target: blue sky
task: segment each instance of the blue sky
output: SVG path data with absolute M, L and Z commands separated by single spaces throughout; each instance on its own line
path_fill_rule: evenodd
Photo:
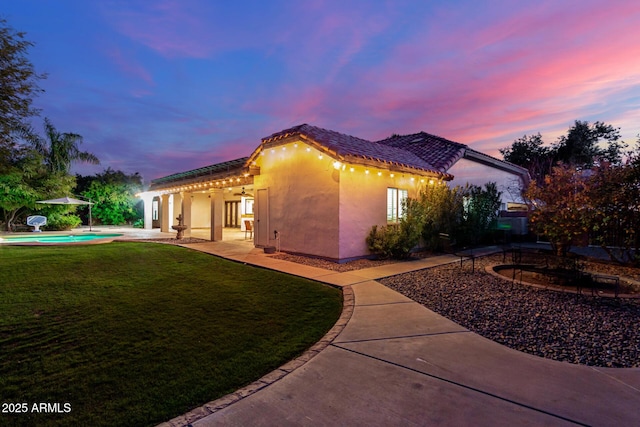
M 611 0 L 515 1 L 358 1 L 354 0 L 268 1 L 166 0 L 153 1 L 25 0 L 3 3 L 0 13 L 15 30 L 27 32 L 26 38 L 36 44 L 28 54 L 37 71 L 49 74 L 39 85 L 46 91 L 35 100 L 42 117 L 33 122 L 41 130 L 43 117 L 49 117 L 59 131 L 80 133 L 85 139 L 82 148 L 99 156 L 101 166 L 74 166 L 76 173 L 93 174 L 109 167 L 129 173 L 140 172 L 146 182 L 165 175 L 249 155 L 264 136 L 304 122 L 371 140 L 421 131 L 437 134 L 500 158 L 498 151 L 523 135 L 541 132 L 546 143 L 552 143 L 577 120 L 602 121 L 621 128 L 624 141 L 633 143 L 640 132 L 640 2 Z

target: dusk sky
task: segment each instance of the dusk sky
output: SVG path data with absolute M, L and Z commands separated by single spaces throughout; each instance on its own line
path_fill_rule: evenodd
M 640 130 L 640 2 L 631 0 L 469 1 L 407 1 L 301 0 L 283 1 L 161 0 L 157 1 L 25 0 L 2 2 L 0 13 L 16 31 L 23 31 L 34 44 L 28 54 L 37 71 L 49 74 L 39 85 L 46 91 L 35 100 L 42 116 L 33 123 L 41 131 L 43 118 L 48 116 L 59 131 L 80 133 L 85 139 L 81 148 L 99 156 L 102 165 L 74 167 L 81 174 L 94 174 L 109 167 L 129 173 L 140 172 L 148 185 L 150 179 L 249 155 L 267 135 L 295 125 L 306 123 L 371 140 L 423 131 L 451 139 L 500 158 L 498 149 L 509 146 L 516 138 L 540 132 L 547 143 L 552 143 L 577 120 L 602 121 L 621 128 L 624 142 L 634 143 Z

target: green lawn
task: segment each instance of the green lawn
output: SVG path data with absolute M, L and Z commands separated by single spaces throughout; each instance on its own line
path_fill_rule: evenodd
M 30 414 L 10 415 L 0 412 L 0 425 L 153 425 L 170 419 L 251 382 L 298 355 L 322 337 L 339 317 L 343 300 L 338 290 L 307 280 L 231 262 L 176 246 L 145 243 L 113 243 L 101 245 L 54 247 L 0 247 L 0 403 L 27 403 Z M 59 414 L 39 414 L 31 412 L 35 403 L 59 403 L 62 411 L 70 403 L 70 412 Z

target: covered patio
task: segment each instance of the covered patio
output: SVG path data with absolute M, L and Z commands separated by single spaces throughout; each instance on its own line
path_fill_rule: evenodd
M 172 226 L 177 225 L 181 216 L 183 225 L 187 227 L 184 231 L 184 237 L 195 237 L 213 241 L 234 240 L 253 240 L 254 198 L 253 176 L 259 174 L 259 168 L 247 166 L 248 157 L 189 171 L 175 174 L 152 181 L 149 190 L 138 195 L 144 202 L 144 219 L 145 229 L 159 228 L 162 233 L 173 232 Z

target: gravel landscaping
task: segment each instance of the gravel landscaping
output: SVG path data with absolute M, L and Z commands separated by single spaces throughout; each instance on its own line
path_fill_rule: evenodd
M 380 282 L 476 333 L 514 349 L 542 357 L 571 363 L 602 367 L 640 367 L 640 300 L 603 298 L 535 288 L 495 277 L 484 270 L 487 265 L 502 263 L 502 254 L 476 259 L 476 268 L 473 274 L 468 261 L 461 270 L 459 263 L 404 274 L 384 279 Z

